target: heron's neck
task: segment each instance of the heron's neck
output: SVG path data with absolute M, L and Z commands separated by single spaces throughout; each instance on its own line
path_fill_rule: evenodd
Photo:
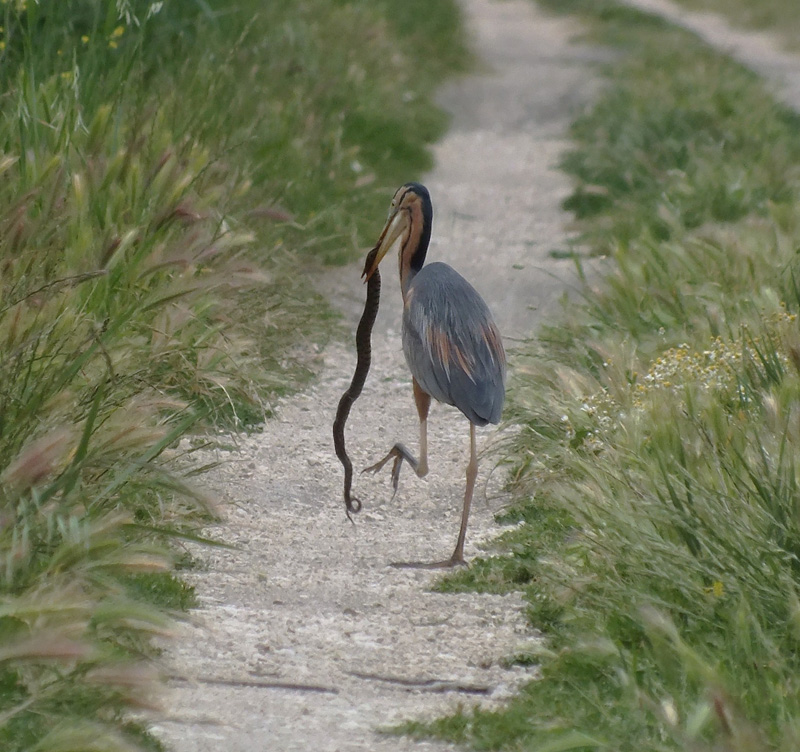
M 405 300 L 410 284 L 414 277 L 420 270 L 424 264 L 431 236 L 432 214 L 430 207 L 424 207 L 417 204 L 412 207 L 408 233 L 403 243 L 399 257 L 400 282 L 402 295 Z

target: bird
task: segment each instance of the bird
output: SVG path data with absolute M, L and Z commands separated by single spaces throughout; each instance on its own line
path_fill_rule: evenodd
M 386 223 L 380 235 L 374 260 L 364 272 L 366 280 L 370 278 L 382 260 L 398 241 L 399 278 L 403 304 L 402 321 L 402 343 L 405 359 L 412 376 L 413 394 L 419 419 L 419 458 L 415 458 L 402 443 L 395 444 L 385 457 L 362 471 L 377 473 L 390 459 L 394 460 L 391 479 L 396 494 L 402 462 L 406 461 L 420 478 L 428 474 L 427 421 L 432 398 L 461 411 L 469 422 L 469 454 L 460 528 L 455 548 L 449 559 L 436 562 L 398 562 L 393 566 L 408 567 L 444 568 L 465 565 L 464 544 L 478 466 L 476 447 L 476 426 L 499 423 L 505 398 L 506 358 L 500 332 L 486 303 L 472 285 L 449 265 L 441 262 L 425 263 L 432 230 L 433 210 L 429 190 L 420 183 L 410 182 L 401 186 L 394 194 Z

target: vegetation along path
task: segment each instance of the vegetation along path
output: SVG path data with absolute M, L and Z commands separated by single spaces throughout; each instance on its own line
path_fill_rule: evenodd
M 212 533 L 237 547 L 233 550 L 199 550 L 209 569 L 192 575 L 202 604 L 168 654 L 168 717 L 155 730 L 173 750 L 389 750 L 442 748 L 436 744 L 382 735 L 375 730 L 411 717 L 432 717 L 462 704 L 500 702 L 530 676 L 526 668 L 505 666 L 503 659 L 536 640 L 525 622 L 521 597 L 430 592 L 435 573 L 388 568 L 391 560 L 440 558 L 451 550 L 458 527 L 469 425 L 455 410 L 434 405 L 430 422 L 431 473 L 424 482 L 406 473 L 393 501 L 388 475 L 356 477 L 356 492 L 366 503 L 354 526 L 346 520 L 341 499 L 341 468 L 332 451 L 330 430 L 335 407 L 352 374 L 355 352 L 349 343 L 328 348 L 322 378 L 310 391 L 281 403 L 262 434 L 247 438 L 210 481 L 226 502 L 227 522 Z M 570 185 L 556 167 L 570 119 L 592 94 L 595 83 L 588 66 L 595 52 L 570 43 L 577 29 L 570 21 L 541 15 L 529 1 L 469 0 L 463 5 L 484 70 L 442 91 L 442 104 L 454 114 L 450 134 L 436 147 L 436 170 L 424 178 L 434 200 L 435 218 L 430 258 L 448 261 L 474 282 L 493 310 L 508 342 L 529 332 L 562 295 L 573 267 L 550 253 L 563 243 L 565 217 L 559 207 Z M 416 417 L 399 338 L 400 304 L 391 263 L 385 273 L 382 308 L 375 332 L 373 370 L 349 421 L 348 446 L 356 467 L 369 465 L 400 438 L 416 446 Z M 483 458 L 466 553 L 473 558 L 496 532 L 492 516 L 504 503 L 501 475 Z M 321 283 L 354 329 L 365 295 L 355 265 L 327 276 Z M 376 234 L 384 217 L 375 216 Z M 493 438 L 484 431 L 482 446 Z
M 765 78 L 778 98 L 785 104 L 795 110 L 800 112 L 800 57 L 782 49 L 780 40 L 774 32 L 736 29 L 726 18 L 713 13 L 688 10 L 669 0 L 622 0 L 625 4 L 642 11 L 663 17 L 667 21 L 694 33 L 706 43 L 731 57 Z

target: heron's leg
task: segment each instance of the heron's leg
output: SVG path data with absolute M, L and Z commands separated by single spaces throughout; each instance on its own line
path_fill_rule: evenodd
M 437 562 L 395 562 L 390 565 L 397 568 L 424 568 L 428 569 L 439 568 L 447 568 L 466 564 L 463 553 L 467 527 L 478 467 L 475 425 L 470 421 L 470 457 L 466 472 L 466 484 L 462 512 L 461 525 L 455 550 L 449 559 Z
M 471 504 L 478 468 L 478 464 L 476 448 L 476 438 L 475 425 L 470 421 L 470 457 L 466 472 L 466 484 L 463 504 L 461 524 L 456 546 L 453 554 L 450 560 L 451 565 L 465 564 L 463 553 L 467 527 Z
M 431 400 L 430 395 L 423 391 L 415 379 L 412 379 L 414 397 L 418 413 L 420 423 L 419 458 L 418 464 L 415 470 L 418 477 L 423 477 L 427 475 L 428 471 L 427 425 L 427 421 Z
M 373 465 L 366 468 L 361 472 L 368 472 L 377 473 L 390 459 L 394 460 L 391 474 L 393 490 L 396 494 L 398 488 L 400 471 L 403 461 L 408 462 L 418 477 L 424 477 L 428 472 L 427 449 L 427 418 L 430 405 L 431 397 L 421 389 L 416 380 L 412 379 L 413 385 L 414 397 L 420 421 L 420 455 L 419 460 L 413 456 L 409 450 L 401 443 L 396 443 L 384 458 Z

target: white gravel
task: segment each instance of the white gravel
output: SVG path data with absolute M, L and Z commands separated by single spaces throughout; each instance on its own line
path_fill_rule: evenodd
M 408 718 L 431 718 L 461 706 L 502 704 L 532 673 L 502 660 L 538 640 L 525 621 L 520 596 L 446 595 L 429 591 L 437 573 L 389 568 L 391 560 L 445 558 L 453 549 L 458 528 L 468 446 L 468 423 L 455 409 L 434 405 L 429 422 L 431 474 L 423 481 L 406 471 L 393 501 L 388 474 L 356 477 L 356 492 L 366 503 L 354 526 L 346 520 L 341 497 L 342 471 L 332 449 L 331 426 L 337 403 L 352 374 L 356 354 L 351 343 L 326 349 L 323 375 L 309 391 L 282 402 L 262 433 L 248 438 L 208 480 L 223 502 L 226 520 L 211 533 L 237 546 L 236 550 L 198 549 L 209 568 L 191 575 L 202 604 L 167 649 L 165 668 L 173 677 L 164 700 L 168 715 L 156 724 L 156 734 L 178 752 L 392 751 L 448 749 L 445 745 L 380 734 L 378 729 Z M 450 134 L 435 148 L 437 168 L 425 178 L 435 203 L 434 237 L 428 258 L 447 261 L 471 279 L 493 309 L 507 344 L 531 331 L 571 284 L 572 264 L 552 259 L 549 251 L 564 247 L 566 215 L 559 208 L 570 184 L 556 168 L 568 124 L 597 86 L 589 65 L 597 52 L 570 43 L 578 29 L 568 20 L 543 17 L 528 0 L 466 0 L 464 6 L 485 71 L 448 84 L 441 101 L 454 114 Z M 400 299 L 393 264 L 386 263 L 381 311 L 375 333 L 373 369 L 348 424 L 348 447 L 356 469 L 374 462 L 398 439 L 416 448 L 417 422 L 399 339 Z M 493 517 L 507 500 L 502 490 L 503 472 L 483 457 L 465 553 L 476 556 L 500 531 Z M 355 328 L 365 298 L 357 266 L 329 273 L 321 284 Z M 482 448 L 496 439 L 496 430 L 485 430 L 479 437 Z M 375 217 L 375 232 L 380 232 L 383 217 Z

